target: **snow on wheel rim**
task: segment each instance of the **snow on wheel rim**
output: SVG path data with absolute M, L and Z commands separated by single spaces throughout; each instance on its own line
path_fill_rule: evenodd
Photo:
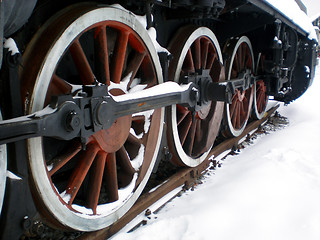
M 58 222 L 59 226 L 81 231 L 93 231 L 101 229 L 114 223 L 130 209 L 141 193 L 150 175 L 156 160 L 160 144 L 162 134 L 164 110 L 160 109 L 153 112 L 156 114 L 155 120 L 151 122 L 151 127 L 148 128 L 149 134 L 151 128 L 156 130 L 154 143 L 150 144 L 154 148 L 151 154 L 150 163 L 145 170 L 140 169 L 138 173 L 139 175 L 134 178 L 136 182 L 132 181 L 134 188 L 123 197 L 112 203 L 117 203 L 110 206 L 108 212 L 100 212 L 92 215 L 92 211 L 86 212 L 86 209 L 82 208 L 72 209 L 64 203 L 63 197 L 51 180 L 48 176 L 50 170 L 46 164 L 44 151 L 42 147 L 44 143 L 42 138 L 34 138 L 28 140 L 28 144 L 29 162 L 34 184 L 40 198 L 41 202 L 48 213 Z M 146 30 L 132 13 L 120 8 L 111 7 L 107 7 L 95 9 L 82 7 L 79 11 L 72 11 L 78 16 L 59 35 L 48 51 L 42 64 L 33 88 L 33 93 L 30 100 L 30 106 L 28 110 L 30 113 L 42 109 L 46 98 L 46 91 L 43 90 L 48 88 L 56 66 L 65 52 L 67 46 L 85 30 L 93 26 L 106 21 L 123 26 L 141 39 L 149 55 L 155 71 L 154 75 L 159 84 L 162 82 L 162 76 L 160 64 L 155 48 Z M 97 205 L 97 211 L 108 204 Z M 139 179 L 141 170 L 144 172 L 143 178 Z
M 226 44 L 224 52 L 232 51 L 231 57 L 228 62 L 228 66 L 226 79 L 228 80 L 232 79 L 232 75 L 233 65 L 236 59 L 240 62 L 245 59 L 238 59 L 238 50 L 243 46 L 246 50 L 250 52 L 251 64 L 251 73 L 254 73 L 254 60 L 252 46 L 250 41 L 248 37 L 244 36 L 238 39 L 233 39 L 231 40 L 235 45 L 228 43 Z M 244 130 L 247 124 L 251 110 L 253 98 L 253 88 L 245 90 L 249 92 L 249 99 L 247 99 L 248 103 L 246 104 L 247 106 L 245 119 L 240 121 L 241 123 L 239 128 L 236 128 L 232 119 L 232 116 L 230 116 L 230 107 L 233 104 L 225 104 L 225 109 L 226 109 L 225 113 L 227 133 L 223 133 L 228 136 L 230 135 L 236 137 L 240 135 Z M 239 92 L 234 95 L 233 98 L 237 95 L 240 102 L 245 98 L 244 94 L 239 91 Z M 238 73 L 242 70 L 239 69 L 237 73 Z M 243 66 L 244 70 L 247 66 Z
M 6 145 L 2 144 L 4 145 L 0 145 L 0 215 L 2 209 L 5 192 L 6 182 L 7 161 L 7 158 Z M 0 122 L 2 119 L 1 110 L 0 113 Z
M 169 120 L 170 125 L 168 129 L 170 138 L 169 142 L 173 142 L 173 146 L 171 146 L 176 155 L 173 160 L 176 164 L 191 167 L 197 166 L 206 159 L 212 147 L 215 138 L 218 133 L 219 125 L 221 121 L 223 113 L 223 102 L 216 102 L 214 103 L 210 103 L 207 110 L 204 110 L 204 115 L 212 114 L 208 117 L 212 123 L 217 122 L 213 128 L 209 126 L 209 132 L 207 138 L 212 138 L 212 141 L 208 140 L 205 142 L 211 142 L 205 144 L 203 143 L 205 151 L 202 151 L 200 155 L 196 156 L 192 156 L 192 153 L 187 153 L 183 146 L 180 137 L 181 133 L 178 128 L 177 109 L 177 105 L 174 105 L 169 108 Z M 199 53 L 204 50 L 208 51 L 208 47 L 206 50 L 200 43 L 201 40 L 205 40 L 207 45 L 206 46 L 210 45 L 215 55 L 212 61 L 217 60 L 222 67 L 222 55 L 218 41 L 212 31 L 205 27 L 197 27 L 189 26 L 184 28 L 183 28 L 177 33 L 176 37 L 170 44 L 169 51 L 175 53 L 177 60 L 169 66 L 169 75 L 175 82 L 179 82 L 182 69 L 188 52 L 191 52 L 191 47 L 197 40 L 199 43 Z M 201 62 L 199 69 L 203 67 Z M 209 67 L 210 71 L 213 67 L 212 65 Z M 203 117 L 205 121 L 207 117 Z M 170 66 L 172 69 L 170 72 Z M 204 145 L 210 145 L 209 147 Z

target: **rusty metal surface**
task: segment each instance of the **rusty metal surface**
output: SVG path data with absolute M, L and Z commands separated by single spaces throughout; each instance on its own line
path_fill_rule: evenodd
M 271 114 L 275 112 L 279 105 L 276 105 L 268 111 L 262 119 L 249 123 L 244 131 L 239 137 L 227 139 L 218 145 L 213 148 L 205 161 L 198 166 L 193 168 L 183 168 L 172 176 L 163 184 L 154 191 L 150 193 L 143 194 L 132 208 L 128 211 L 126 215 L 113 225 L 109 227 L 96 232 L 86 233 L 77 239 L 79 240 L 88 240 L 92 239 L 99 240 L 104 240 L 113 235 L 119 231 L 139 214 L 167 194 L 178 187 L 184 185 L 187 187 L 193 184 L 194 181 L 203 174 L 210 164 L 209 159 L 216 157 L 227 150 L 231 149 L 237 146 L 240 140 L 248 134 L 256 129 L 262 124 L 267 121 Z

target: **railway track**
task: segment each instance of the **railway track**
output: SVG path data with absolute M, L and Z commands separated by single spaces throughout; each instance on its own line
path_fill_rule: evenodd
M 258 130 L 261 125 L 266 122 L 273 113 L 278 109 L 279 105 L 275 105 L 274 107 L 270 108 L 262 119 L 250 122 L 243 133 L 237 137 L 227 139 L 214 147 L 210 152 L 206 159 L 199 166 L 191 168 L 182 168 L 159 185 L 154 188 L 154 191 L 142 194 L 141 196 L 131 209 L 116 223 L 104 229 L 94 232 L 86 233 L 77 238 L 79 240 L 88 240 L 92 239 L 99 240 L 103 240 L 107 239 L 118 232 L 138 215 L 142 213 L 152 205 L 175 189 L 182 186 L 186 189 L 189 189 L 195 182 L 198 178 L 204 174 L 212 161 L 219 155 L 228 150 L 236 149 L 239 144 L 247 135 Z M 138 223 L 139 226 L 144 223 Z

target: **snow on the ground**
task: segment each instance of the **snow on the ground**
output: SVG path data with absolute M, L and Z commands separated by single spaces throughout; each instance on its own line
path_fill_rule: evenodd
M 223 162 L 222 167 L 209 173 L 203 180 L 204 184 L 198 185 L 194 191 L 189 191 L 174 199 L 156 214 L 152 214 L 146 225 L 139 228 L 131 233 L 121 232 L 112 239 L 117 240 L 133 239 L 138 240 L 150 239 L 157 240 L 233 240 L 237 239 L 254 240 L 320 240 L 320 150 L 320 114 L 318 93 L 320 88 L 320 68 L 318 68 L 314 82 L 310 89 L 300 98 L 288 106 L 281 106 L 279 111 L 281 115 L 288 117 L 290 123 L 286 128 L 258 138 L 255 143 L 242 150 L 239 155 L 227 157 Z

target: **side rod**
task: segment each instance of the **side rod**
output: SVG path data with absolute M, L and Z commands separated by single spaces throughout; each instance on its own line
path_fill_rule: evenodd
M 174 82 L 166 82 L 138 92 L 115 96 L 109 94 L 107 85 L 101 85 L 83 86 L 81 91 L 75 97 L 68 95 L 57 96 L 46 108 L 33 114 L 0 122 L 0 144 L 4 144 L 16 141 L 39 136 L 68 140 L 79 137 L 82 143 L 86 143 L 88 137 L 101 130 L 110 128 L 116 119 L 120 117 L 140 112 L 177 104 L 181 104 L 189 107 L 191 111 L 196 111 L 200 109 L 211 101 L 221 101 L 230 103 L 234 89 L 238 87 L 245 89 L 251 85 L 252 79 L 250 72 L 246 72 L 238 79 L 230 80 L 226 82 L 212 82 L 211 78 L 206 75 L 199 76 L 187 84 L 180 85 Z
M 112 96 L 108 94 L 107 85 L 93 86 L 87 86 L 82 90 L 86 91 L 85 97 L 72 97 L 68 95 L 59 97 L 52 103 L 44 109 L 30 115 L 3 121 L 0 122 L 0 144 L 4 144 L 16 141 L 39 136 L 50 137 L 65 140 L 69 140 L 79 136 L 82 142 L 96 132 L 101 130 L 110 128 L 115 120 L 119 117 L 157 108 L 163 107 L 175 104 L 185 104 L 189 106 L 195 105 L 199 94 L 197 89 L 193 83 L 181 86 L 173 82 L 167 82 L 136 93 L 130 93 L 120 96 Z

